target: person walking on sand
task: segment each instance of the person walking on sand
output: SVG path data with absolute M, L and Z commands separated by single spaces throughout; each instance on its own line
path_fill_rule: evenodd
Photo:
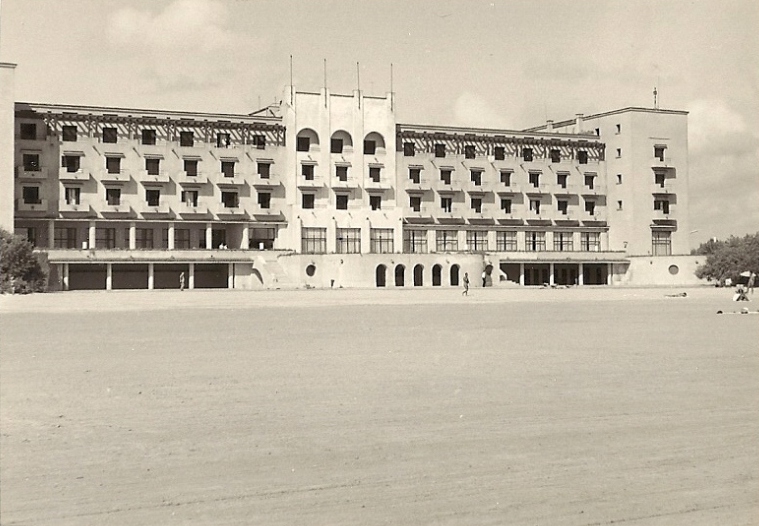
M 185 274 L 182 270 L 179 277 L 180 291 L 183 291 L 185 288 Z
M 469 284 L 469 282 L 468 273 L 465 273 L 463 280 L 464 290 L 462 293 L 462 295 L 468 296 Z

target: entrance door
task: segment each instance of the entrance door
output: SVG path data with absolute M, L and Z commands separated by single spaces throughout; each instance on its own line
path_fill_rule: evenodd
M 437 264 L 433 266 L 432 273 L 432 285 L 435 286 L 441 286 L 441 275 L 442 267 L 438 264 Z
M 403 264 L 398 264 L 395 268 L 395 287 L 403 287 L 405 284 L 405 268 Z
M 450 285 L 453 286 L 458 286 L 459 284 L 459 266 L 455 264 L 451 266 L 450 271 Z
M 423 286 L 423 267 L 421 264 L 417 264 L 414 268 L 414 286 Z
M 386 265 L 381 264 L 376 267 L 376 287 L 386 287 Z

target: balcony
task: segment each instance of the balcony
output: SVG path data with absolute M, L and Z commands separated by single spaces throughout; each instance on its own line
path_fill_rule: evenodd
M 32 167 L 16 166 L 16 175 L 19 180 L 26 181 L 42 181 L 47 179 L 49 173 L 48 168 L 44 167 Z
M 592 213 L 585 211 L 581 211 L 577 214 L 577 218 L 584 223 L 605 223 L 607 218 L 605 209 L 600 209 L 596 208 Z
M 272 221 L 273 220 L 284 220 L 283 206 L 277 203 L 271 202 L 268 207 L 263 207 L 258 203 L 246 207 L 249 214 L 256 219 Z
M 528 184 L 524 186 L 524 193 L 530 195 L 545 195 L 550 193 L 550 185 L 542 183 L 537 185 L 533 184 Z
M 202 173 L 198 173 L 194 175 L 189 174 L 185 171 L 179 171 L 174 178 L 177 183 L 183 186 L 200 185 L 208 183 L 208 178 L 206 174 Z
M 650 186 L 650 192 L 653 194 L 672 194 L 676 193 L 677 187 L 677 183 L 672 179 L 668 178 L 660 183 L 652 183 Z
M 496 186 L 496 193 L 503 195 L 510 195 L 519 194 L 523 192 L 523 185 L 516 183 L 512 183 L 506 186 L 502 183 Z
M 222 187 L 240 187 L 245 185 L 245 178 L 243 174 L 235 172 L 230 176 L 229 174 L 222 172 L 216 172 L 212 174 L 211 178 L 216 185 Z
M 35 215 L 46 214 L 48 211 L 48 201 L 45 199 L 40 199 L 36 202 L 26 202 L 20 198 L 16 200 L 16 211 L 21 214 Z
M 214 210 L 216 216 L 221 219 L 226 220 L 240 220 L 249 219 L 249 216 L 245 207 L 238 203 L 237 206 L 227 206 L 222 203 L 218 203 Z
M 65 217 L 91 217 L 95 215 L 89 203 L 81 202 L 77 203 L 71 202 L 68 203 L 64 200 L 58 202 L 58 210 L 61 215 Z
M 161 171 L 156 174 L 151 174 L 146 170 L 139 170 L 136 174 L 138 181 L 144 184 L 164 184 L 170 182 L 170 177 L 168 173 L 169 172 Z
M 320 188 L 324 186 L 324 181 L 321 176 L 315 175 L 311 178 L 307 179 L 302 175 L 299 175 L 297 183 L 298 187 L 304 189 L 309 189 Z
M 433 223 L 433 207 L 430 205 L 422 205 L 418 210 L 414 210 L 410 208 L 405 208 L 403 213 L 404 217 L 408 223 Z
M 558 184 L 556 184 L 553 191 L 554 195 L 577 195 L 579 192 L 579 186 L 575 184 L 567 184 L 563 186 Z
M 413 193 L 423 192 L 432 190 L 432 186 L 430 180 L 426 177 L 421 177 L 415 181 L 407 178 L 403 182 L 406 192 Z
M 674 168 L 674 159 L 670 158 L 669 156 L 665 156 L 663 159 L 658 157 L 653 157 L 651 160 L 651 167 L 655 169 L 669 169 Z
M 260 173 L 256 173 L 249 177 L 249 180 L 251 180 L 254 187 L 263 189 L 270 188 L 274 188 L 282 185 L 281 178 L 279 174 L 272 172 L 271 171 L 267 177 L 262 176 Z
M 606 195 L 606 184 L 594 183 L 592 187 L 585 185 L 581 186 L 580 193 L 583 195 Z
M 368 191 L 372 191 L 379 192 L 389 190 L 393 188 L 393 184 L 390 180 L 382 177 L 379 181 L 375 181 L 370 178 L 367 178 L 364 183 L 364 188 Z
M 183 202 L 175 207 L 175 211 L 180 215 L 184 217 L 187 216 L 191 216 L 208 217 L 210 214 L 208 206 L 200 202 L 196 203 L 189 202 Z
M 455 224 L 464 222 L 464 217 L 468 214 L 469 208 L 465 208 L 462 204 L 458 206 L 454 205 L 449 209 L 447 210 L 437 206 L 437 210 L 432 215 L 441 223 L 448 223 Z
M 677 206 L 670 204 L 668 209 L 662 210 L 653 210 L 653 216 L 652 216 L 654 220 L 670 220 L 676 218 L 676 212 Z
M 576 223 L 581 220 L 581 216 L 580 211 L 573 207 L 568 209 L 564 211 L 557 209 L 553 211 L 553 220 L 559 223 Z
M 161 203 L 157 206 L 153 206 L 143 202 L 136 210 L 144 217 L 153 219 L 166 218 L 171 218 L 173 215 L 171 208 L 168 203 Z
M 129 171 L 125 170 L 121 170 L 117 172 L 110 172 L 106 170 L 101 171 L 97 172 L 97 177 L 101 182 L 108 183 L 128 183 L 131 178 Z
M 331 184 L 332 188 L 343 189 L 357 189 L 359 186 L 359 182 L 357 178 L 349 176 L 343 180 L 337 177 L 331 178 Z
M 556 213 L 556 211 L 546 206 L 537 211 L 533 210 L 526 210 L 523 215 L 524 219 L 530 224 L 550 224 L 552 221 Z
M 105 204 L 98 210 L 103 217 L 112 218 L 128 218 L 135 217 L 136 215 L 130 204 L 122 201 L 118 204 Z
M 84 182 L 90 180 L 90 175 L 89 171 L 81 169 L 74 171 L 68 171 L 65 167 L 59 169 L 58 175 L 58 179 L 62 182 Z

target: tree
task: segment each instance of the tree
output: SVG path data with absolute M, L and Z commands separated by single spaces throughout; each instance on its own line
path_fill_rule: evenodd
M 749 271 L 759 274 L 759 232 L 752 235 L 747 235 L 742 238 L 731 236 L 727 241 L 710 241 L 701 245 L 695 252 L 699 254 L 706 254 L 707 258 L 705 264 L 699 267 L 696 272 L 696 277 L 722 282 L 729 277 L 733 282 L 737 282 L 741 272 Z
M 20 237 L 12 234 L 4 229 L 0 229 L 0 293 L 17 293 L 44 292 L 47 288 L 49 269 L 46 255 L 34 253 L 32 244 Z

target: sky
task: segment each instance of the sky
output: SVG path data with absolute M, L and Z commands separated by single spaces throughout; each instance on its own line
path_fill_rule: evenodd
M 660 108 L 689 111 L 689 156 L 690 234 L 692 247 L 712 237 L 722 238 L 759 232 L 759 30 L 759 3 L 754 0 L 124 0 L 0 0 L 0 61 L 16 63 L 15 93 L 17 101 L 245 114 L 278 100 L 290 81 L 290 55 L 293 59 L 293 83 L 299 91 L 316 91 L 324 85 L 325 67 L 329 90 L 347 94 L 359 86 L 367 94 L 380 96 L 391 90 L 391 63 L 398 122 L 519 129 L 570 118 L 577 113 L 592 114 L 630 106 L 653 107 L 653 86 L 658 88 Z

